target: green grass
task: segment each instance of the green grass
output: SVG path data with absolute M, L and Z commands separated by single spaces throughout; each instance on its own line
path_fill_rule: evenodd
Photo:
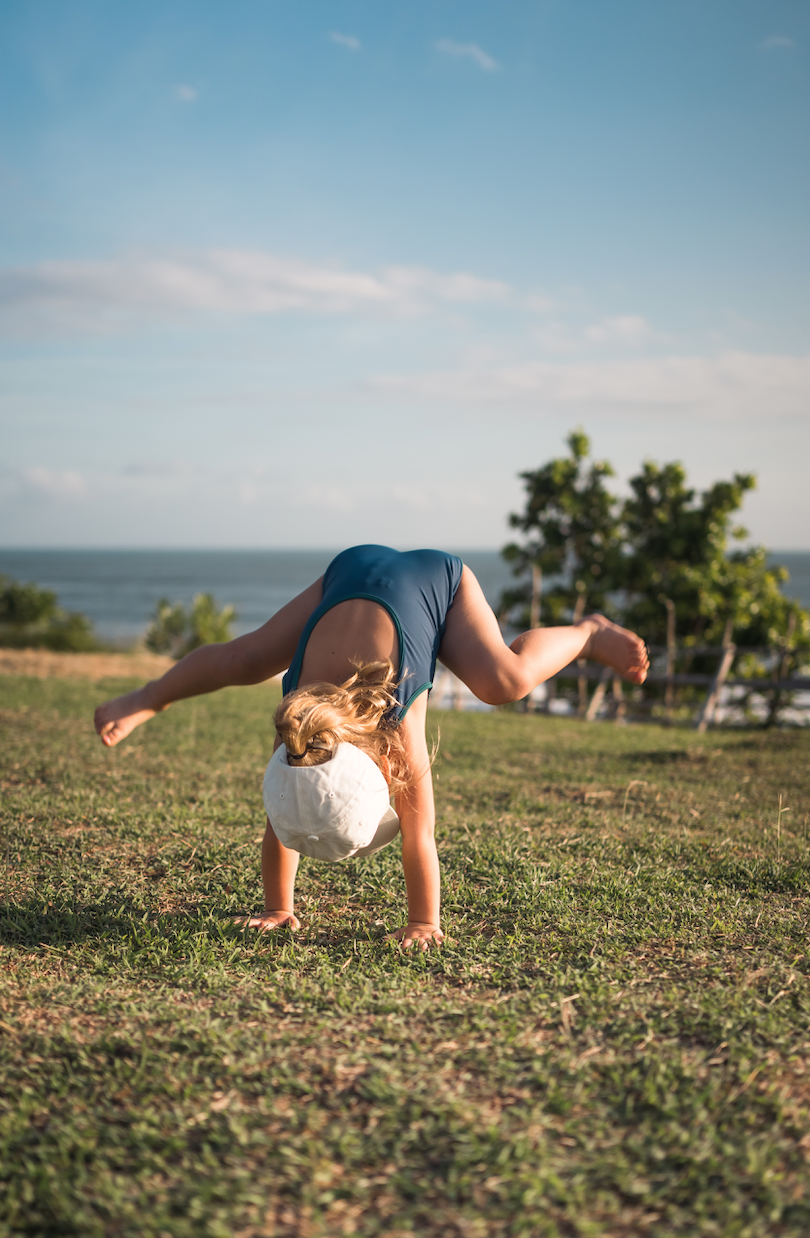
M 810 1227 L 810 1007 L 807 898 L 810 735 L 798 731 L 717 733 L 587 724 L 507 713 L 429 715 L 442 728 L 436 783 L 446 929 L 452 941 L 439 953 L 403 955 L 382 936 L 403 921 L 404 888 L 397 844 L 366 860 L 331 866 L 302 861 L 299 891 L 300 934 L 244 934 L 229 917 L 261 906 L 258 855 L 263 822 L 259 784 L 271 746 L 272 690 L 235 690 L 172 708 L 111 753 L 103 750 L 90 730 L 92 705 L 120 686 L 4 678 L 0 680 L 2 857 L 0 917 L 0 1235 L 281 1236 L 386 1235 L 806 1235 Z M 779 795 L 789 810 L 776 831 Z

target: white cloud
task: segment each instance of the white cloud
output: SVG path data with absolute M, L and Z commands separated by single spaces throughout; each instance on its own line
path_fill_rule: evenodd
M 785 49 L 791 49 L 797 46 L 795 40 L 787 36 L 780 34 L 774 34 L 764 39 L 759 45 L 759 49 L 763 51 Z
M 500 67 L 497 61 L 489 55 L 478 45 L 474 43 L 462 44 L 446 38 L 435 43 L 435 47 L 437 51 L 455 58 L 469 58 L 483 70 L 489 72 L 495 71 Z
M 603 318 L 583 328 L 575 329 L 565 323 L 549 319 L 532 331 L 532 337 L 546 354 L 571 354 L 598 347 L 626 348 L 639 346 L 654 338 L 654 333 L 645 319 L 637 315 L 616 315 Z
M 586 328 L 584 335 L 586 340 L 593 343 L 604 344 L 638 345 L 648 339 L 652 333 L 648 324 L 643 317 L 632 315 L 618 315 L 604 318 Z
M 54 499 L 75 499 L 84 496 L 87 491 L 86 481 L 79 473 L 69 470 L 58 470 L 43 466 L 37 465 L 22 470 L 22 477 L 33 489 Z
M 188 103 L 196 101 L 198 97 L 198 91 L 193 87 L 187 84 L 178 84 L 175 88 L 175 95 L 177 99 L 183 102 Z
M 529 312 L 542 315 L 550 313 L 555 307 L 555 302 L 548 297 L 537 294 L 530 294 L 524 298 L 523 303 L 525 307 Z
M 465 273 L 444 274 L 420 267 L 391 266 L 384 269 L 383 275 L 392 292 L 405 298 L 425 296 L 435 300 L 467 304 L 484 301 L 504 301 L 510 293 L 509 286 L 501 281 L 487 280 Z
M 361 44 L 359 39 L 354 36 L 341 33 L 336 31 L 331 31 L 329 37 L 332 42 L 355 52 L 361 50 Z
M 582 336 L 576 333 L 566 324 L 553 320 L 549 320 L 532 332 L 532 338 L 538 343 L 544 354 L 560 355 L 582 352 L 583 346 Z
M 653 416 L 694 415 L 729 417 L 758 416 L 807 418 L 810 407 L 810 356 L 767 355 L 730 351 L 714 357 L 676 356 L 620 361 L 568 363 L 534 362 L 412 375 L 385 375 L 367 384 L 376 396 L 387 394 L 443 405 L 481 406 L 537 414 L 563 412 L 571 415 L 631 413 Z
M 77 333 L 113 331 L 136 315 L 209 311 L 240 314 L 269 314 L 294 311 L 322 314 L 353 314 L 367 312 L 413 315 L 429 311 L 437 305 L 503 301 L 511 294 L 507 284 L 464 273 L 441 273 L 427 268 L 394 266 L 371 273 L 283 258 L 263 251 L 211 250 L 175 256 L 133 256 L 105 261 L 57 261 L 0 270 L 0 331 L 15 335 L 54 331 Z

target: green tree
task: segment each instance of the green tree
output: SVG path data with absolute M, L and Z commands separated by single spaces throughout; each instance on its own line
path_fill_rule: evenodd
M 717 583 L 720 611 L 731 621 L 734 643 L 746 646 L 775 646 L 786 641 L 799 650 L 810 648 L 810 614 L 797 600 L 789 598 L 782 589 L 789 580 L 789 573 L 784 566 L 769 564 L 766 550 L 762 546 L 733 552 L 727 556 L 725 569 Z
M 232 624 L 238 616 L 233 606 L 226 605 L 220 609 L 212 593 L 196 594 L 189 612 L 181 603 L 173 604 L 163 597 L 158 601 L 144 642 L 151 651 L 180 658 L 204 644 L 222 642 L 232 639 Z
M 621 584 L 622 554 L 617 500 L 606 488 L 605 480 L 615 474 L 607 461 L 588 462 L 591 442 L 582 430 L 575 430 L 566 439 L 570 455 L 552 460 L 536 470 L 521 473 L 527 496 L 523 512 L 510 514 L 509 524 L 524 535 L 523 543 L 511 542 L 501 551 L 522 583 L 502 594 L 501 610 L 519 610 L 518 622 L 525 627 L 529 622 L 532 597 L 544 577 L 553 576 L 555 583 L 543 592 L 537 620 L 553 624 L 591 610 L 611 611 L 610 594 Z
M 639 629 L 650 643 L 663 643 L 666 638 L 666 599 L 674 605 L 676 631 L 681 642 L 719 644 L 725 635 L 742 644 L 774 644 L 788 635 L 800 635 L 807 620 L 801 606 L 785 597 L 779 586 L 788 578 L 784 569 L 768 565 L 764 548 L 730 551 L 729 541 L 745 539 L 747 531 L 732 520 L 756 482 L 754 474 L 735 474 L 731 481 L 719 481 L 699 495 L 687 485 L 684 467 L 675 462 L 659 466 L 648 460 L 630 483 L 632 493 L 622 511 L 627 546 L 625 622 Z
M 520 474 L 528 493 L 524 512 L 510 515 L 510 524 L 524 533 L 523 543 L 511 543 L 502 551 L 521 583 L 502 594 L 501 607 L 519 611 L 518 623 L 528 624 L 533 574 L 552 575 L 557 582 L 543 597 L 542 619 L 557 623 L 585 609 L 610 611 L 612 601 L 620 595 L 619 617 L 652 644 L 665 644 L 669 609 L 679 644 L 719 644 L 727 636 L 740 645 L 790 645 L 800 651 L 810 647 L 810 616 L 800 604 L 784 595 L 787 570 L 769 563 L 764 548 L 730 549 L 733 543 L 747 538 L 747 531 L 734 521 L 747 493 L 756 486 L 755 475 L 740 473 L 699 493 L 688 485 L 685 469 L 678 461 L 660 465 L 648 460 L 630 482 L 631 496 L 620 505 L 604 484 L 614 471 L 605 461 L 586 465 L 591 443 L 581 430 L 568 435 L 569 456 L 553 460 L 533 471 Z

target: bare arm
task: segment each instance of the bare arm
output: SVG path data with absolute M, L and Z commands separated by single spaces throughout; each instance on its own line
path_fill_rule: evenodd
M 262 875 L 265 909 L 262 914 L 237 920 L 241 925 L 268 930 L 283 926 L 299 929 L 300 922 L 294 912 L 294 887 L 299 859 L 298 853 L 284 847 L 279 841 L 268 818 L 262 846 Z
M 278 674 L 289 666 L 306 621 L 321 599 L 322 577 L 255 631 L 226 643 L 205 645 L 191 652 L 150 686 L 150 702 L 157 711 L 177 700 L 214 691 L 227 686 L 257 684 Z
M 403 864 L 408 900 L 408 924 L 391 935 L 407 949 L 415 942 L 424 950 L 432 943 L 439 943 L 443 936 L 440 925 L 440 873 L 435 841 L 435 813 L 431 767 L 425 736 L 427 693 L 423 693 L 414 703 L 401 724 L 403 737 L 410 767 L 418 776 L 414 784 L 396 797 L 396 809 L 401 822 Z
M 95 711 L 95 729 L 106 746 L 113 746 L 139 725 L 178 700 L 214 691 L 227 686 L 260 683 L 283 671 L 290 663 L 307 620 L 322 598 L 322 578 L 290 602 L 258 630 L 226 643 L 206 645 L 192 652 L 169 669 L 160 679 L 149 682 L 141 688 L 103 704 Z
M 278 839 L 268 816 L 262 845 L 261 864 L 264 899 L 264 912 L 256 916 L 236 919 L 236 924 L 270 930 L 283 926 L 299 929 L 300 922 L 294 912 L 294 886 L 300 857 L 298 853 L 283 846 Z M 280 746 L 281 740 L 276 736 L 273 752 Z

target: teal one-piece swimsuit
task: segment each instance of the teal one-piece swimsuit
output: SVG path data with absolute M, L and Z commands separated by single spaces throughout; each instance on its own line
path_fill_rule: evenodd
M 390 722 L 399 722 L 418 695 L 432 688 L 438 652 L 445 629 L 447 614 L 460 583 L 464 563 L 457 557 L 440 551 L 426 549 L 402 552 L 378 545 L 362 545 L 345 550 L 331 562 L 324 575 L 322 600 L 305 625 L 292 662 L 281 683 L 285 694 L 298 687 L 305 649 L 313 629 L 325 613 L 340 602 L 356 599 L 372 600 L 383 606 L 393 620 L 399 640 L 400 663 L 395 694 L 398 705 L 391 711 Z

